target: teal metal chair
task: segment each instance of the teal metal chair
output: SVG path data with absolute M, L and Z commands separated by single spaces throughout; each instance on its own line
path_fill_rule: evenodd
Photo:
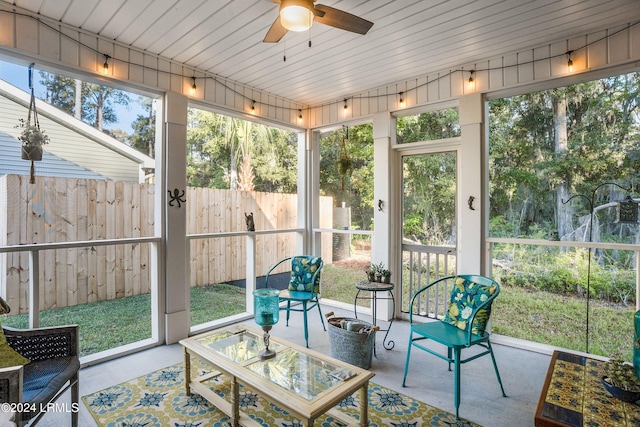
M 306 345 L 308 348 L 308 327 L 307 312 L 317 306 L 323 328 L 326 331 L 324 320 L 319 303 L 321 270 L 324 264 L 320 257 L 303 255 L 285 258 L 270 268 L 265 277 L 265 287 L 269 287 L 268 278 L 276 268 L 285 262 L 291 260 L 291 271 L 288 289 L 281 291 L 279 297 L 280 301 L 287 301 L 286 307 L 280 308 L 286 310 L 286 326 L 289 326 L 290 311 L 303 312 L 304 334 Z M 301 307 L 296 304 L 292 306 L 292 303 L 300 303 Z
M 490 333 L 485 330 L 490 317 L 492 303 L 500 291 L 500 285 L 495 281 L 487 277 L 475 275 L 458 275 L 441 278 L 421 288 L 411 296 L 409 313 L 410 327 L 410 336 L 402 384 L 405 388 L 412 346 L 418 348 L 447 361 L 451 371 L 451 364 L 454 364 L 454 403 L 456 411 L 456 418 L 459 418 L 460 392 L 460 365 L 490 354 L 503 397 L 506 397 L 490 342 Z M 431 340 L 447 347 L 447 354 L 445 355 L 422 344 L 422 340 Z M 439 295 L 449 295 L 445 309 L 447 314 L 438 316 L 437 302 Z M 461 358 L 462 349 L 480 345 L 484 350 L 465 359 Z M 420 312 L 426 312 L 427 316 L 434 315 L 435 319 L 425 323 L 414 322 L 413 315 Z M 446 291 L 451 286 L 451 292 Z

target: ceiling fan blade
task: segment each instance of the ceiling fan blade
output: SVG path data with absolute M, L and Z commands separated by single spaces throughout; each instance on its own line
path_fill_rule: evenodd
M 280 17 L 279 15 L 268 31 L 263 40 L 263 42 L 268 43 L 276 43 L 280 41 L 288 31 L 280 22 Z
M 315 14 L 314 21 L 330 26 L 363 35 L 366 34 L 373 25 L 373 23 L 357 16 L 325 5 L 317 4 L 314 9 L 324 13 L 323 17 Z

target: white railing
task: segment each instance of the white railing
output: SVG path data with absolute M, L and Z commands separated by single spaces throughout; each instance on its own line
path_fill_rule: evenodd
M 456 259 L 456 247 L 450 246 L 434 246 L 415 244 L 402 244 L 402 284 L 401 293 L 402 297 L 401 306 L 403 312 L 407 312 L 411 296 L 422 287 L 442 277 L 455 273 Z M 445 305 L 449 295 L 445 292 L 437 295 L 425 295 L 420 297 L 415 306 L 418 315 L 425 315 L 429 313 L 439 313 Z

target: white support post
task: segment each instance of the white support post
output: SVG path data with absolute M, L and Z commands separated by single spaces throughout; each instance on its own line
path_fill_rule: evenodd
M 288 255 L 310 254 L 315 250 L 312 246 L 313 237 L 312 230 L 315 223 L 314 220 L 316 213 L 314 209 L 315 204 L 314 193 L 312 184 L 313 178 L 310 151 L 310 142 L 308 137 L 309 131 L 298 133 L 298 167 L 297 192 L 298 196 L 297 223 L 299 228 L 304 228 L 304 233 L 297 233 L 296 242 L 296 254 L 290 254 Z
M 167 344 L 174 343 L 188 336 L 190 327 L 189 307 L 190 303 L 189 268 L 188 258 L 189 250 L 186 238 L 186 218 L 187 204 L 193 201 L 186 199 L 186 140 L 188 99 L 180 94 L 169 92 L 165 96 L 165 139 L 163 145 L 164 173 L 162 178 L 166 183 L 165 203 L 162 205 L 166 215 L 165 242 L 165 287 L 166 291 L 165 312 L 165 339 Z
M 391 142 L 391 128 L 392 118 L 388 112 L 373 115 L 374 161 L 374 221 L 375 229 L 372 240 L 372 246 L 371 261 L 375 263 L 380 262 L 391 268 L 392 249 L 394 246 L 391 240 L 391 219 L 394 205 L 391 194 L 391 177 L 394 157 L 390 148 Z M 376 309 L 378 319 L 388 321 L 392 314 L 392 301 L 384 300 L 377 300 Z M 379 295 L 384 298 L 387 295 Z M 394 273 L 398 275 L 399 271 Z
M 485 206 L 483 187 L 485 181 L 483 177 L 484 152 L 483 148 L 484 104 L 482 93 L 475 93 L 460 98 L 459 111 L 461 130 L 461 144 L 460 157 L 458 161 L 457 229 L 457 273 L 462 274 L 482 274 L 482 258 L 484 251 L 482 244 L 484 231 L 482 214 Z M 473 196 L 473 210 L 469 206 L 468 199 Z
M 254 314 L 253 299 L 253 292 L 256 288 L 256 236 L 255 231 L 246 236 L 246 280 L 245 292 L 246 296 L 246 312 Z
M 39 284 L 39 273 L 40 269 L 39 264 L 39 250 L 31 250 L 29 253 L 29 328 L 38 328 L 39 326 L 40 315 L 39 292 L 40 287 Z

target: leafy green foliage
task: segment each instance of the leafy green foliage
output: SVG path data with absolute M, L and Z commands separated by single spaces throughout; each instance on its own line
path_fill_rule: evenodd
M 358 229 L 369 230 L 373 228 L 373 132 L 371 124 L 363 124 L 331 132 L 321 136 L 320 145 L 320 196 L 332 196 L 339 207 L 343 201 L 346 206 L 351 208 L 352 229 Z M 342 144 L 350 160 L 350 167 L 346 175 L 341 173 L 340 169 L 341 165 L 340 158 Z
M 603 183 L 614 182 L 625 187 L 637 182 L 638 155 L 640 148 L 640 122 L 638 118 L 638 94 L 640 90 L 640 73 L 633 73 L 575 85 L 490 101 L 490 136 L 489 140 L 490 160 L 490 232 L 492 236 L 514 237 L 531 236 L 533 231 L 542 229 L 547 237 L 555 235 L 564 240 L 583 240 L 584 233 L 572 234 L 576 227 L 584 227 L 585 218 L 578 216 L 590 212 L 583 200 L 575 200 L 566 206 L 558 203 L 574 194 L 584 194 L 591 197 L 593 189 Z M 598 213 L 600 227 L 594 241 L 624 241 L 626 236 L 637 235 L 638 228 L 615 223 L 615 209 Z M 610 186 L 596 195 L 595 206 L 622 199 L 621 190 Z M 563 210 L 578 223 L 561 227 L 567 220 L 561 216 Z M 567 134 L 566 147 L 558 138 L 563 127 Z M 560 192 L 562 186 L 568 191 L 564 194 Z
M 408 239 L 426 244 L 437 245 L 449 244 L 454 240 L 452 233 L 455 226 L 456 180 L 456 152 L 445 152 L 423 155 L 410 156 L 403 159 L 403 178 L 404 198 L 403 207 L 404 211 L 403 236 Z
M 76 115 L 80 109 L 80 118 L 85 122 L 97 128 L 102 131 L 109 124 L 117 123 L 118 119 L 114 105 L 128 106 L 131 100 L 127 92 L 107 86 L 81 81 L 68 77 L 44 72 L 40 72 L 41 82 L 46 87 L 46 102 L 61 109 L 69 114 Z M 78 99 L 77 89 L 80 89 L 80 106 L 76 106 Z
M 397 119 L 396 134 L 397 143 L 401 144 L 404 143 L 433 140 L 457 137 L 461 135 L 461 129 L 459 123 L 459 113 L 457 108 L 447 108 L 443 109 L 411 116 L 400 117 Z
M 270 192 L 295 193 L 297 186 L 297 137 L 295 133 L 215 113 L 197 109 L 190 109 L 188 119 L 187 142 L 188 146 L 187 159 L 187 177 L 189 186 L 211 188 L 252 190 Z

